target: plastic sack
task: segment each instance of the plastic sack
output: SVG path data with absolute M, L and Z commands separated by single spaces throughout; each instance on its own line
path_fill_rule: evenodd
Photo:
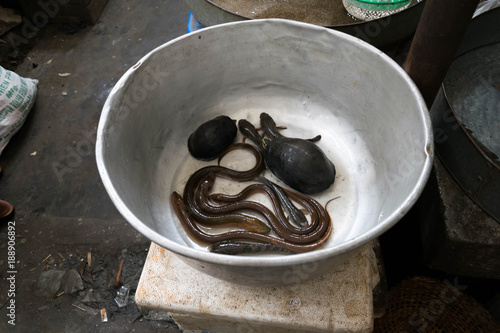
M 36 97 L 38 80 L 24 78 L 15 73 L 0 66 L 0 155 L 11 138 L 22 126 L 28 114 L 34 103 Z
M 500 0 L 487 0 L 479 3 L 473 16 L 473 18 L 485 12 L 498 7 L 500 6 Z

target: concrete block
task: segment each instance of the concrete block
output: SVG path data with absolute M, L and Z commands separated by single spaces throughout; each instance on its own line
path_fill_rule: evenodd
M 373 289 L 380 281 L 373 244 L 368 244 L 360 248 L 343 264 L 330 272 L 301 284 L 275 287 L 253 287 L 229 283 L 199 272 L 186 264 L 177 256 L 153 243 L 150 249 L 135 297 L 136 303 L 143 308 L 170 313 L 173 319 L 185 332 L 195 331 L 218 332 L 274 332 L 371 332 L 373 327 Z

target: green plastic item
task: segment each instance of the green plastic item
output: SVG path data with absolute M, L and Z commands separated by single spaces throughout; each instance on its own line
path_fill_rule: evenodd
M 398 9 L 399 8 L 408 5 L 412 0 L 345 0 L 348 2 L 357 7 L 368 10 L 379 10 L 381 11 Z

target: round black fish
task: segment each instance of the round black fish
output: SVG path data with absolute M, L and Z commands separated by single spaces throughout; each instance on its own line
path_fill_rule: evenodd
M 211 160 L 216 158 L 227 148 L 233 143 L 237 133 L 237 127 L 234 120 L 227 116 L 219 116 L 200 125 L 188 138 L 188 149 L 192 156 L 200 160 Z
M 289 138 L 279 135 L 274 135 L 274 137 L 269 139 L 263 139 L 258 133 L 253 125 L 245 120 L 240 120 L 238 124 L 240 131 L 259 147 L 260 147 L 263 154 L 266 165 L 279 179 L 292 188 L 300 192 L 307 194 L 313 194 L 325 190 L 332 185 L 335 179 L 336 170 L 334 165 L 319 147 L 310 141 L 303 139 L 293 138 Z M 261 126 L 266 133 L 276 133 L 275 123 L 269 115 L 263 113 L 261 116 Z

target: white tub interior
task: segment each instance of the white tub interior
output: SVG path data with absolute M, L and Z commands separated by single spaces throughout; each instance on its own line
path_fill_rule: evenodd
M 366 241 L 386 230 L 404 215 L 416 199 L 428 173 L 432 151 L 427 114 L 418 91 L 407 76 L 387 57 L 377 50 L 359 43 L 352 37 L 334 31 L 297 24 L 291 25 L 282 20 L 255 21 L 232 24 L 232 29 L 208 28 L 183 37 L 158 48 L 144 58 L 120 80 L 107 101 L 99 128 L 98 153 L 101 157 L 100 170 L 109 180 L 105 185 L 117 207 L 133 226 L 160 245 L 167 247 L 174 243 L 203 251 L 207 251 L 189 239 L 170 206 L 170 195 L 173 189 L 181 192 L 186 179 L 199 167 L 209 164 L 192 159 L 187 148 L 187 137 L 202 123 L 224 113 L 234 119 L 246 118 L 257 126 L 260 112 L 268 112 L 279 125 L 286 125 L 283 135 L 307 138 L 321 134 L 319 145 L 336 166 L 337 174 L 335 184 L 325 192 L 312 196 L 324 204 L 333 197 L 340 197 L 328 205 L 334 228 L 333 236 L 319 252 Z M 243 188 L 244 184 L 228 189 L 221 183 L 222 189 L 234 191 Z M 236 167 L 229 156 L 224 162 Z

